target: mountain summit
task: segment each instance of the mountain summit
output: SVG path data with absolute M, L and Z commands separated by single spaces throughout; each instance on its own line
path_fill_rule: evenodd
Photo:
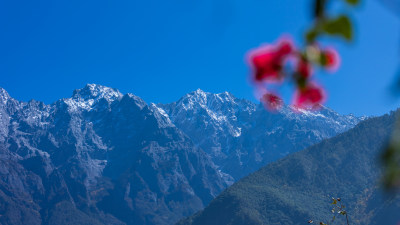
M 101 85 L 93 84 L 87 84 L 84 88 L 80 89 L 74 90 L 72 98 L 77 99 L 81 98 L 86 100 L 91 99 L 97 99 L 104 98 L 110 101 L 121 98 L 123 96 L 117 89 L 106 87 Z
M 92 106 L 103 100 L 107 101 L 108 103 L 112 103 L 113 101 L 121 99 L 123 95 L 116 89 L 111 88 L 100 85 L 92 84 L 87 84 L 84 88 L 80 89 L 74 90 L 71 98 L 64 100 L 70 107 L 75 109 L 78 108 L 87 110 L 91 110 Z
M 0 88 L 0 103 L 4 105 L 7 103 L 8 99 L 10 99 L 10 96 L 6 90 L 2 88 Z

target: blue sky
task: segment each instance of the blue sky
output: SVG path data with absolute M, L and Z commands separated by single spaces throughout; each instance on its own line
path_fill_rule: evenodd
M 310 0 L 281 0 L 277 1 L 259 0 L 159 0 L 104 1 L 100 0 L 42 1 L 14 1 L 0 1 L 0 87 L 4 88 L 15 98 L 25 101 L 35 99 L 49 103 L 64 97 L 69 97 L 74 89 L 81 88 L 87 83 L 97 83 L 116 88 L 125 93 L 134 93 L 148 102 L 171 102 L 198 88 L 211 92 L 229 91 L 238 97 L 254 100 L 252 88 L 247 81 L 249 70 L 245 63 L 244 57 L 247 51 L 264 43 L 273 42 L 283 34 L 291 34 L 298 43 L 302 43 L 302 33 L 310 22 Z M 353 113 L 357 115 L 380 115 L 398 107 L 400 103 L 388 93 L 398 68 L 400 43 L 399 30 L 399 20 L 376 1 L 364 0 L 363 5 L 354 11 L 356 35 L 354 43 L 350 44 L 339 41 L 330 42 L 338 49 L 342 57 L 342 68 L 334 75 L 318 74 L 319 79 L 329 92 L 328 106 L 342 113 Z M 348 11 L 346 7 L 335 7 L 335 12 L 339 10 Z

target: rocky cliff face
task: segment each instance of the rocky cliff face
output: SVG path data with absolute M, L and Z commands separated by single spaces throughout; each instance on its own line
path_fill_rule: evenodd
M 185 96 L 177 102 L 165 105 L 146 104 L 141 98 L 131 94 L 122 94 L 117 90 L 99 85 L 89 84 L 84 88 L 74 91 L 71 98 L 62 99 L 49 105 L 37 101 L 21 102 L 11 98 L 4 89 L 0 89 L 0 224 L 171 224 L 203 207 L 225 188 L 239 178 L 278 158 L 346 130 L 355 125 L 361 119 L 351 116 L 342 116 L 328 109 L 317 112 L 293 113 L 288 107 L 278 114 L 270 114 L 254 103 L 236 98 L 229 93 L 211 94 L 199 90 Z

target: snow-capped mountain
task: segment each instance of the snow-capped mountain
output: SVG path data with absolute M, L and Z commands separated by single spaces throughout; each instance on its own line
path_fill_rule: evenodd
M 341 115 L 328 108 L 324 107 L 319 111 L 309 111 L 297 109 L 293 109 L 289 106 L 285 106 L 277 113 L 267 112 L 261 104 L 255 104 L 247 100 L 239 99 L 227 92 L 218 94 L 207 93 L 199 89 L 184 96 L 176 102 L 169 104 L 158 104 L 169 116 L 173 123 L 192 139 L 194 143 L 210 154 L 215 164 L 225 173 L 231 176 L 236 180 L 255 171 L 259 168 L 288 154 L 302 149 L 330 137 L 334 136 L 355 126 L 362 118 L 358 118 L 352 115 Z
M 288 106 L 277 114 L 270 114 L 260 106 L 249 101 L 235 98 L 231 93 L 212 94 L 198 90 L 183 97 L 177 102 L 169 104 L 148 104 L 134 94 L 123 94 L 115 89 L 93 84 L 89 84 L 83 88 L 74 91 L 72 97 L 59 100 L 49 105 L 34 100 L 23 102 L 13 99 L 5 90 L 0 88 L 0 224 L 171 224 L 201 209 L 225 188 L 239 178 L 252 172 L 267 163 L 351 128 L 361 120 L 353 116 L 342 116 L 327 108 L 317 112 L 294 113 Z

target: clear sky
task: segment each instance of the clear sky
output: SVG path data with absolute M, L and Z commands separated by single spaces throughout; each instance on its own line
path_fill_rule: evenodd
M 69 97 L 74 89 L 81 88 L 87 83 L 96 83 L 116 88 L 125 93 L 129 92 L 138 95 L 148 102 L 160 102 L 165 103 L 175 101 L 185 94 L 199 88 L 211 92 L 229 91 L 238 97 L 254 100 L 252 89 L 247 80 L 249 72 L 244 59 L 245 53 L 250 49 L 275 40 L 283 34 L 291 34 L 300 44 L 303 31 L 310 22 L 310 0 L 146 0 L 114 1 L 92 0 L 47 1 L 14 0 L 0 2 L 0 87 L 4 88 L 15 98 L 26 101 L 34 99 L 50 103 L 60 98 Z M 400 106 L 389 93 L 389 88 L 399 67 L 399 20 L 375 0 L 364 0 L 363 5 L 355 10 L 356 38 L 354 43 L 334 42 L 342 57 L 343 64 L 335 75 L 317 74 L 329 93 L 328 106 L 342 113 L 353 113 L 357 115 L 380 115 Z M 345 12 L 349 9 L 338 7 Z

